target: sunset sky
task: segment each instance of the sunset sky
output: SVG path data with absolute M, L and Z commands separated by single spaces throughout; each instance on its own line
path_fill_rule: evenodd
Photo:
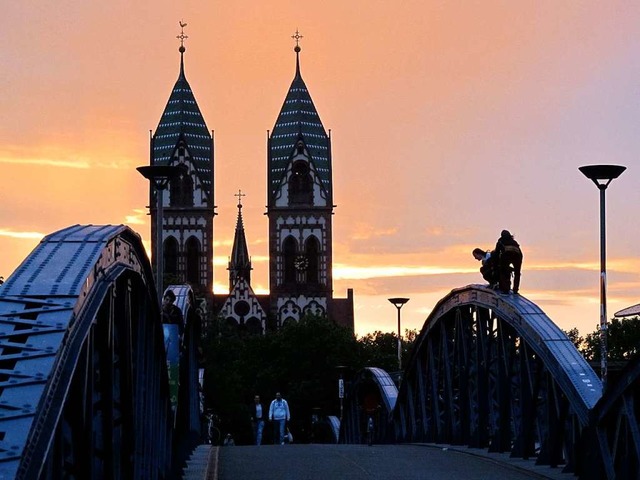
M 274 123 L 295 72 L 292 34 L 299 28 L 301 72 L 326 129 L 331 129 L 334 191 L 334 291 L 337 298 L 354 288 L 357 333 L 396 330 L 396 311 L 386 298 L 401 295 L 412 299 L 402 310 L 403 327 L 420 329 L 435 303 L 454 288 L 482 281 L 470 250 L 493 247 L 501 229 L 509 229 L 521 244 L 525 255 L 520 290 L 563 329 L 578 327 L 583 334 L 594 331 L 599 321 L 599 200 L 597 188 L 577 170 L 581 165 L 611 163 L 629 167 L 607 190 L 607 229 L 609 314 L 640 302 L 640 2 L 368 0 L 286 1 L 68 1 L 23 0 L 4 4 L 0 22 L 3 34 L 0 121 L 0 274 L 6 279 L 44 235 L 73 224 L 128 224 L 149 244 L 148 183 L 134 168 L 149 163 L 149 130 L 155 130 L 179 72 L 179 20 L 186 22 L 185 72 L 209 129 L 215 131 L 215 292 L 227 290 L 227 264 L 235 225 L 238 188 L 244 192 L 244 223 L 253 263 L 252 285 L 259 294 L 268 290 L 268 227 L 266 215 L 266 136 Z

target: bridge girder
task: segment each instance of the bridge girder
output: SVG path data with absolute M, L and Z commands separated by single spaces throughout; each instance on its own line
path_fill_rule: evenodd
M 368 418 L 372 418 L 375 426 L 373 442 L 380 443 L 387 440 L 390 415 L 395 406 L 398 394 L 397 387 L 387 372 L 380 368 L 372 367 L 366 367 L 356 374 L 347 393 L 344 406 L 345 414 L 340 427 L 340 443 L 365 443 Z
M 415 441 L 468 445 L 525 458 L 536 457 L 538 463 L 554 465 L 565 464 L 569 470 L 574 468 L 578 433 L 589 424 L 589 413 L 600 397 L 602 388 L 600 380 L 564 333 L 534 304 L 521 295 L 505 295 L 480 285 L 470 285 L 452 291 L 435 306 L 419 334 L 404 374 L 393 415 L 395 440 L 400 442 Z
M 0 477 L 5 478 L 47 478 L 51 475 L 70 478 L 163 478 L 171 467 L 171 414 L 162 328 L 150 266 L 139 236 L 126 226 L 85 226 L 75 225 L 47 236 L 0 288 L 0 370 L 3 376 L 0 385 Z

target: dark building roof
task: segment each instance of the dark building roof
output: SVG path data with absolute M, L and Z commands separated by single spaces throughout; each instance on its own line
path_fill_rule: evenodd
M 290 160 L 299 139 L 303 140 L 310 155 L 313 163 L 326 191 L 330 194 L 331 190 L 331 165 L 330 140 L 325 130 L 300 72 L 299 47 L 296 47 L 296 72 L 270 137 L 269 142 L 268 162 L 269 182 L 269 198 L 271 199 L 286 172 L 286 168 Z
M 349 288 L 347 291 L 347 298 L 333 298 L 331 301 L 331 318 L 336 323 L 353 331 L 354 331 L 354 322 L 353 289 Z
M 171 158 L 180 140 L 184 140 L 187 149 L 201 181 L 209 198 L 212 198 L 213 159 L 212 146 L 212 138 L 184 73 L 184 47 L 181 48 L 180 72 L 152 140 L 152 165 L 168 165 Z

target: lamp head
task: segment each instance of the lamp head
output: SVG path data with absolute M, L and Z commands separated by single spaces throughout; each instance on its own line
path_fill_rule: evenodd
M 606 189 L 609 184 L 613 179 L 617 178 L 626 170 L 626 166 L 614 165 L 590 165 L 579 167 L 579 169 L 585 176 L 593 181 L 599 189 Z
M 409 301 L 409 298 L 389 298 L 388 301 L 393 304 L 396 308 L 400 309 L 403 305 Z
M 160 189 L 161 190 L 165 188 L 170 180 L 180 175 L 183 171 L 181 167 L 165 165 L 151 165 L 138 167 L 135 169 L 147 179 L 151 181 L 156 189 Z

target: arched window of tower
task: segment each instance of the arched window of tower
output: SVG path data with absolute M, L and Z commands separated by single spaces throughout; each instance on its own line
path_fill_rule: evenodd
M 292 168 L 292 173 L 289 182 L 288 188 L 289 204 L 313 204 L 313 181 L 311 176 L 308 162 L 301 160 L 294 161 Z
M 293 236 L 288 236 L 283 243 L 283 284 L 295 283 L 296 278 L 295 259 L 297 251 L 297 242 Z
M 314 236 L 310 236 L 305 243 L 305 254 L 308 261 L 308 266 L 306 272 L 306 282 L 309 284 L 319 284 L 319 267 L 320 245 L 318 239 Z
M 194 285 L 200 285 L 200 243 L 196 237 L 192 236 L 188 238 L 185 244 L 186 258 L 186 281 Z
M 170 207 L 192 207 L 194 203 L 193 198 L 193 181 L 188 172 L 188 167 L 182 163 L 180 166 L 182 170 L 179 176 L 170 182 Z
M 178 243 L 174 236 L 170 236 L 164 240 L 164 245 L 163 249 L 164 257 L 164 275 L 177 275 L 178 269 Z

